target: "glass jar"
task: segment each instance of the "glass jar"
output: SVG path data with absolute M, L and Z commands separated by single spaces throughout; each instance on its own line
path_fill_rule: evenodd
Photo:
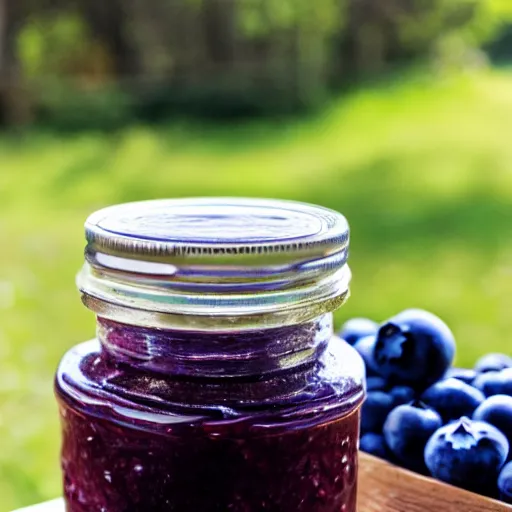
M 360 408 L 364 395 L 364 365 L 354 349 L 333 335 L 332 312 L 347 299 L 350 274 L 347 264 L 349 232 L 345 218 L 334 211 L 302 203 L 248 199 L 186 199 L 151 201 L 114 206 L 95 213 L 86 221 L 86 262 L 77 279 L 84 304 L 97 314 L 97 338 L 72 348 L 61 360 L 56 377 L 56 392 L 62 421 L 64 492 L 68 512 L 355 512 Z

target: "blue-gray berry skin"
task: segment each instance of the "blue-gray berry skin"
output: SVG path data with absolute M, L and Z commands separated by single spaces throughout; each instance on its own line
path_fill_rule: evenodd
M 383 431 L 386 443 L 396 460 L 404 467 L 423 474 L 427 474 L 427 469 L 424 460 L 424 447 L 431 436 L 443 423 L 438 413 L 419 401 L 414 401 L 409 404 L 400 405 L 390 412 L 384 424 Z
M 508 462 L 502 469 L 499 476 L 498 480 L 499 498 L 506 503 L 512 504 L 512 462 Z
M 360 449 L 364 452 L 388 461 L 392 461 L 392 454 L 387 446 L 383 435 L 369 432 L 370 433 L 363 434 L 360 439 Z
M 425 462 L 430 472 L 435 478 L 471 491 L 490 496 L 497 496 L 497 481 L 498 475 L 507 457 L 509 449 L 509 444 L 505 436 L 493 426 L 485 422 L 473 421 L 465 416 L 459 420 L 444 426 L 437 430 L 428 441 L 425 448 Z
M 480 390 L 486 397 L 491 396 L 497 393 L 493 393 L 495 387 L 499 385 L 500 380 L 498 371 L 489 371 L 477 375 L 477 376 L 472 383 L 472 386 Z
M 378 331 L 372 359 L 377 373 L 385 377 L 393 383 L 407 385 L 417 389 L 424 389 L 441 378 L 451 365 L 455 354 L 455 341 L 452 333 L 448 327 L 440 318 L 426 311 L 415 309 L 409 309 L 393 317 L 382 325 Z
M 407 386 L 399 385 L 400 386 L 395 386 L 389 389 L 388 393 L 393 397 L 395 405 L 396 406 L 402 405 L 413 401 L 416 395 L 415 390 L 412 388 Z
M 341 328 L 339 336 L 352 346 L 361 339 L 367 336 L 376 334 L 378 327 L 377 323 L 367 318 L 352 318 L 345 322 Z
M 474 370 L 479 373 L 483 373 L 491 371 L 500 371 L 507 368 L 512 368 L 512 358 L 506 354 L 498 353 L 490 353 L 481 357 L 476 363 L 474 367 Z
M 484 421 L 493 425 L 501 431 L 507 438 L 510 444 L 512 441 L 512 396 L 504 395 L 495 395 L 486 399 L 475 411 L 473 415 L 473 419 L 479 421 Z
M 387 416 L 394 406 L 394 400 L 389 394 L 382 391 L 377 390 L 375 391 L 369 391 L 362 407 L 361 418 L 361 433 L 373 432 L 374 433 L 381 433 L 385 421 Z
M 383 377 L 377 376 L 368 376 L 366 380 L 366 387 L 367 391 L 378 390 L 386 391 L 387 387 L 388 387 L 387 382 Z
M 456 367 L 448 369 L 443 378 L 445 379 L 450 378 L 456 378 L 467 384 L 472 384 L 474 380 L 477 376 L 477 372 L 475 370 L 463 368 L 457 368 Z
M 478 406 L 485 401 L 485 397 L 481 391 L 455 378 L 449 378 L 438 382 L 429 387 L 421 396 L 421 400 L 438 412 L 442 418 L 444 423 L 458 419 L 463 416 L 471 416 Z
M 500 371 L 489 371 L 478 375 L 473 382 L 473 386 L 483 392 L 487 397 L 499 394 L 502 394 L 512 396 L 512 368 L 507 368 Z
M 357 341 L 354 346 L 355 350 L 359 353 L 363 360 L 365 364 L 366 372 L 367 377 L 374 376 L 378 375 L 374 367 L 373 355 L 376 339 L 374 335 L 370 335 L 372 336 L 367 336 Z

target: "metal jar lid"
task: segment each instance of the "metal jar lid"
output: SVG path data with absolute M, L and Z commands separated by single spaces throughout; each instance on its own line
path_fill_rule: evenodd
M 350 272 L 347 265 L 349 229 L 346 219 L 339 213 L 322 207 L 291 201 L 239 198 L 193 198 L 147 201 L 112 206 L 93 213 L 86 221 L 86 262 L 77 280 L 85 304 L 99 314 L 122 321 L 159 327 L 208 328 L 232 328 L 279 325 L 306 320 L 338 306 L 347 297 Z

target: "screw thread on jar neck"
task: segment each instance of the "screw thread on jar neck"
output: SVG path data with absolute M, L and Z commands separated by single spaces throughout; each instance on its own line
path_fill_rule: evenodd
M 158 329 L 129 325 L 98 317 L 97 322 L 97 336 L 107 357 L 116 362 L 120 362 L 142 370 L 170 375 L 195 377 L 199 376 L 209 378 L 260 376 L 314 365 L 323 353 L 333 334 L 332 313 L 327 313 L 305 323 L 265 329 L 249 330 L 242 332 L 217 332 Z

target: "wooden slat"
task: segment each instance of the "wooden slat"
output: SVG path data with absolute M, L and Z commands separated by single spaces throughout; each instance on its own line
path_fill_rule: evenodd
M 443 483 L 402 469 L 367 454 L 360 453 L 359 497 L 359 512 L 512 512 L 512 507 L 501 502 L 489 499 Z
M 503 503 L 485 498 L 399 468 L 374 457 L 361 453 L 360 460 L 359 494 L 358 499 L 358 512 L 512 512 L 512 507 Z M 63 500 L 55 500 L 47 503 L 22 509 L 16 512 L 65 512 Z

